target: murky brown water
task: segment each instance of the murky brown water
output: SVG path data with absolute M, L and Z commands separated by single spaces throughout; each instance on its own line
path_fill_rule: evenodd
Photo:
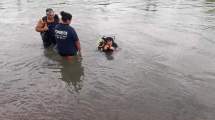
M 55 0 L 1 0 L 0 3 L 0 68 L 0 120 L 215 120 L 215 38 L 215 0 Z M 38 19 L 42 17 L 47 7 L 53 7 L 57 13 L 63 10 L 73 13 L 73 25 L 76 29 L 81 41 L 83 52 L 83 58 L 82 62 L 78 62 L 70 63 L 63 60 L 51 50 L 45 51 L 42 46 L 42 42 L 38 33 L 34 32 L 34 27 Z M 99 35 L 105 34 L 116 34 L 116 40 L 121 49 L 111 56 L 96 51 L 96 41 Z

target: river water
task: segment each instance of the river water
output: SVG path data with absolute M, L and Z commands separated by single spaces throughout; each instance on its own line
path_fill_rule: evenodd
M 215 38 L 215 0 L 54 0 L 1 0 L 0 3 L 0 69 L 0 119 L 3 120 L 215 120 Z M 62 10 L 69 12 L 73 14 L 73 21 L 72 25 L 76 30 L 81 41 L 83 58 L 81 62 L 79 61 L 69 62 L 61 58 L 52 50 L 44 50 L 39 33 L 35 32 L 34 28 L 37 22 L 45 13 L 47 7 L 53 8 L 57 14 Z M 100 35 L 114 34 L 120 49 L 111 55 L 107 55 L 96 50 L 96 42 Z

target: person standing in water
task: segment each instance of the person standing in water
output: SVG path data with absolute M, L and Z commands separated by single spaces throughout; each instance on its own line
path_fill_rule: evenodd
M 68 58 L 68 59 L 72 59 L 74 55 L 75 56 L 77 55 L 81 56 L 81 48 L 79 39 L 77 34 L 74 28 L 70 26 L 72 19 L 72 15 L 69 13 L 63 11 L 59 13 L 61 14 L 61 20 L 62 22 L 55 27 L 55 34 L 57 46 L 58 53 L 62 56 Z
M 45 48 L 49 48 L 47 47 L 54 46 L 56 44 L 55 35 L 55 34 L 54 30 L 56 25 L 59 24 L 59 18 L 57 14 L 55 14 L 52 8 L 47 8 L 46 11 L 46 16 L 42 17 L 42 19 L 40 19 L 35 28 L 36 31 L 39 32 L 40 32 L 43 42 L 44 49 Z

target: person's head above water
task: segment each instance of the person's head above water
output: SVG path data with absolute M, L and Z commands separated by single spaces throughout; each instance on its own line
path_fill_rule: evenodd
M 107 37 L 103 40 L 107 43 L 108 42 L 113 42 L 113 38 L 111 37 Z
M 54 10 L 51 8 L 47 8 L 46 11 L 46 16 L 50 19 L 54 18 L 55 14 L 54 15 Z
M 64 23 L 62 24 L 70 24 L 72 19 L 72 15 L 69 13 L 62 11 L 60 13 L 62 22 Z

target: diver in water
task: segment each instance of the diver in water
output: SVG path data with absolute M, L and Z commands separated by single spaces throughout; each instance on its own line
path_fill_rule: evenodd
M 59 14 L 61 14 L 61 20 L 62 22 L 55 27 L 55 34 L 57 46 L 58 53 L 62 56 L 68 59 L 72 59 L 73 57 L 77 55 L 81 56 L 81 51 L 80 42 L 77 34 L 74 28 L 70 26 L 70 24 L 72 20 L 72 15 L 69 13 L 63 11 Z
M 47 47 L 54 46 L 56 44 L 55 35 L 54 37 L 55 33 L 54 30 L 56 25 L 59 24 L 59 19 L 58 15 L 54 13 L 53 9 L 49 8 L 47 8 L 46 11 L 46 16 L 42 17 L 42 19 L 40 19 L 35 28 L 36 31 L 39 32 L 40 32 L 43 42 L 44 49 L 45 48 L 49 48 Z
M 118 46 L 114 41 L 115 40 L 111 37 L 102 37 L 102 39 L 99 43 L 98 50 L 105 52 L 111 52 L 115 50 Z

